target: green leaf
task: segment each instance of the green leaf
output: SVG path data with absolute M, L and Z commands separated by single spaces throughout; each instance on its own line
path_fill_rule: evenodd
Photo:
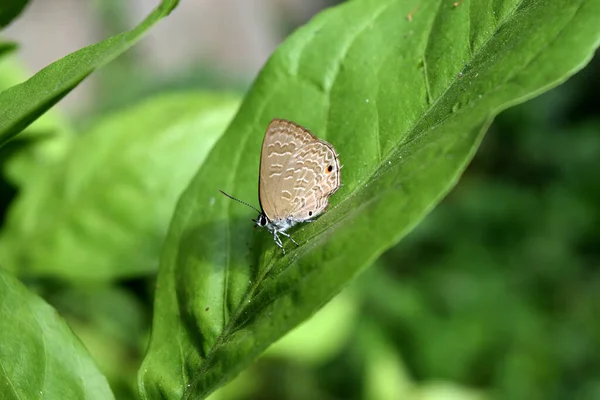
M 10 211 L 7 224 L 0 236 L 0 261 L 21 276 L 53 276 L 65 279 L 103 280 L 153 273 L 157 270 L 159 254 L 177 199 L 214 144 L 224 131 L 240 103 L 235 96 L 188 93 L 167 95 L 149 101 L 133 109 L 108 117 L 78 139 L 64 159 L 32 178 Z
M 35 176 L 57 160 L 64 156 L 71 144 L 74 135 L 64 118 L 56 108 L 47 112 L 38 118 L 30 125 L 15 139 L 0 148 L 0 159 L 2 163 L 3 174 L 17 187 L 23 187 L 31 181 L 31 177 Z M 0 58 L 0 91 L 4 90 L 25 80 L 27 76 L 25 69 L 15 56 Z
M 390 246 L 402 239 L 451 188 L 476 150 L 489 123 L 498 112 L 553 87 L 584 66 L 592 56 L 600 38 L 600 0 L 502 0 L 447 2 L 432 0 L 412 3 L 401 0 L 355 0 L 323 13 L 288 39 L 273 55 L 255 83 L 238 114 L 180 200 L 164 248 L 157 285 L 154 322 L 150 346 L 139 375 L 141 398 L 201 398 L 229 380 L 278 338 L 311 315 Z M 256 204 L 259 155 L 265 128 L 272 117 L 292 119 L 333 144 L 341 156 L 343 187 L 332 197 L 330 209 L 316 221 L 290 231 L 300 247 L 296 248 L 287 241 L 285 257 L 267 232 L 251 229 L 252 211 L 221 196 L 213 203 L 218 188 Z
M 9 54 L 15 51 L 18 47 L 18 46 L 15 42 L 10 42 L 0 41 L 0 58 L 2 58 L 8 54 Z
M 21 13 L 28 3 L 28 0 L 3 0 L 0 4 L 0 29 L 2 29 L 9 25 L 17 16 Z
M 32 399 L 36 398 L 53 399 L 112 399 L 113 396 L 106 380 L 98 370 L 84 347 L 55 310 L 41 299 L 30 292 L 15 278 L 0 268 L 0 344 L 0 391 L 3 399 Z
M 136 376 L 148 338 L 150 310 L 141 303 L 132 293 L 117 286 L 93 284 L 95 285 L 79 285 L 51 291 L 50 295 L 46 296 L 47 301 L 57 309 L 83 343 L 100 370 L 107 379 L 116 398 L 121 399 L 137 399 Z
M 109 62 L 128 49 L 139 40 L 150 27 L 171 12 L 177 4 L 179 0 L 163 0 L 159 6 L 140 24 L 132 30 L 112 37 L 99 43 L 81 49 L 51 64 L 43 69 L 25 82 L 0 93 L 0 145 L 21 131 L 37 118 L 61 99 L 96 69 Z

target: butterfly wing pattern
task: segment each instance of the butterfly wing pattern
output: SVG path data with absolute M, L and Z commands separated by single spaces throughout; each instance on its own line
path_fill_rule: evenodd
M 341 180 L 339 159 L 332 145 L 318 138 L 304 128 L 290 121 L 273 119 L 267 128 L 263 143 L 260 162 L 259 197 L 262 210 L 268 220 L 266 226 L 274 235 L 275 241 L 281 246 L 277 233 L 289 236 L 283 232 L 297 223 L 308 221 L 324 212 L 328 205 L 328 199 L 340 186 Z

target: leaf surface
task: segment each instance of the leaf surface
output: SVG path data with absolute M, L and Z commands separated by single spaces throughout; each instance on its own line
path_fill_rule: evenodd
M 98 399 L 105 400 L 114 398 L 105 378 L 98 370 L 85 348 L 54 309 L 41 299 L 32 293 L 7 271 L 0 269 L 0 341 L 0 391 L 3 399 L 11 400 L 30 399 Z
M 2 173 L 13 185 L 20 188 L 31 182 L 33 177 L 64 156 L 71 144 L 74 137 L 72 130 L 64 117 L 57 108 L 43 114 L 33 122 L 15 139 L 0 148 L 0 159 L 2 163 Z M 18 54 L 10 52 L 0 56 L 0 92 L 26 80 L 27 74 L 22 64 L 18 59 Z M 5 44 L 10 46 L 11 42 Z

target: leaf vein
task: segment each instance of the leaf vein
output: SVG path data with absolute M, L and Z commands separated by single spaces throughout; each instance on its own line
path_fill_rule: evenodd
M 431 104 L 434 102 L 432 94 L 432 90 L 430 84 L 428 68 L 427 56 L 434 25 L 439 16 L 440 11 L 442 2 L 438 1 L 436 9 L 429 28 L 429 32 L 427 34 L 427 39 L 424 47 L 423 54 L 421 58 L 423 67 L 424 80 L 426 92 L 427 100 L 426 98 L 427 104 Z
M 22 399 L 21 395 L 20 395 L 11 379 L 10 378 L 2 360 L 1 358 L 0 361 L 0 367 L 2 370 L 7 381 L 12 389 L 14 394 L 15 394 L 18 399 Z

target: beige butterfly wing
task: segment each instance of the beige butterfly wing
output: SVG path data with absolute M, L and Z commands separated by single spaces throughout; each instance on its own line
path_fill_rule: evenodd
M 336 153 L 332 145 L 318 138 L 304 128 L 290 121 L 274 119 L 269 125 L 265 134 L 262 148 L 260 166 L 259 197 L 262 209 L 270 221 L 277 221 L 289 218 L 296 221 L 302 221 L 318 216 L 327 208 L 329 198 L 340 186 L 340 164 Z

